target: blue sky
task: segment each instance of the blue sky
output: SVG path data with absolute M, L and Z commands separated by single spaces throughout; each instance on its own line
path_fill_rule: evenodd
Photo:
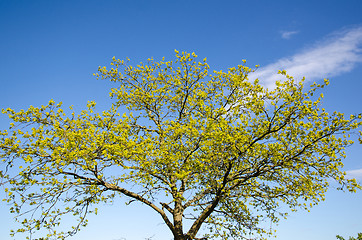
M 104 110 L 109 104 L 108 93 L 112 83 L 95 79 L 92 74 L 97 71 L 98 66 L 108 65 L 113 56 L 122 59 L 129 57 L 135 64 L 150 57 L 157 59 L 174 57 L 174 50 L 196 52 L 200 58 L 207 57 L 209 65 L 215 69 L 225 69 L 241 64 L 241 59 L 246 59 L 249 66 L 260 65 L 259 70 L 250 77 L 258 77 L 265 86 L 272 87 L 277 70 L 286 69 L 288 73 L 298 78 L 305 76 L 309 82 L 319 82 L 328 77 L 332 83 L 324 92 L 324 107 L 330 111 L 340 111 L 350 114 L 362 112 L 362 2 L 358 0 L 338 1 L 260 1 L 231 0 L 227 1 L 108 1 L 77 0 L 49 1 L 22 1 L 0 0 L 0 108 L 25 109 L 31 105 L 38 106 L 52 99 L 63 102 L 64 106 L 74 105 L 76 110 L 84 108 L 88 100 L 95 100 L 99 110 Z M 353 194 L 336 191 L 333 186 L 327 194 L 326 201 L 313 208 L 310 213 L 302 211 L 293 214 L 276 227 L 278 240 L 320 240 L 335 239 L 336 233 L 346 237 L 362 231 L 362 191 Z M 168 230 L 157 215 L 145 207 L 138 204 L 126 206 L 120 202 L 110 206 L 101 206 L 99 215 L 90 219 L 89 226 L 71 239 L 75 240 L 120 239 L 135 240 L 153 236 L 155 240 L 172 239 Z M 361 144 L 348 148 L 344 166 L 347 173 L 362 182 L 362 155 Z M 5 203 L 0 204 L 0 240 L 10 240 L 8 233 L 15 225 Z M 0 129 L 7 128 L 8 121 L 5 116 L 0 116 Z

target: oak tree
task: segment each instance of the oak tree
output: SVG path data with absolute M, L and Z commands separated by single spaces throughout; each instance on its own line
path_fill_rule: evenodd
M 240 65 L 225 71 L 211 71 L 205 59 L 199 62 L 195 54 L 176 52 L 176 59 L 171 61 L 148 59 L 146 63 L 133 66 L 129 62 L 113 58 L 110 68 L 100 67 L 96 77 L 116 82 L 110 93 L 113 103 L 109 110 L 100 113 L 95 110 L 96 102 L 88 102 L 87 109 L 79 113 L 63 111 L 61 104 L 51 101 L 45 106 L 16 111 L 10 108 L 2 110 L 12 121 L 10 128 L 0 132 L 0 155 L 2 160 L 1 177 L 7 196 L 6 200 L 22 226 L 12 233 L 29 231 L 28 239 L 39 229 L 50 230 L 45 239 L 63 239 L 73 235 L 83 226 L 87 225 L 87 214 L 98 211 L 95 205 L 115 200 L 123 196 L 130 201 L 138 201 L 154 210 L 167 226 L 176 240 L 246 238 L 250 233 L 256 236 L 267 236 L 272 230 L 263 226 L 263 221 L 267 220 L 276 223 L 280 217 L 286 217 L 289 210 L 308 209 L 322 200 L 331 180 L 335 180 L 342 188 L 353 192 L 362 187 L 353 179 L 346 179 L 342 169 L 345 148 L 353 143 L 349 135 L 361 125 L 361 115 L 346 117 L 340 112 L 329 113 L 321 107 L 322 94 L 316 95 L 317 91 L 327 85 L 328 81 L 305 88 L 304 79 L 296 81 L 284 71 L 280 71 L 281 81 L 277 81 L 274 89 L 264 88 L 258 80 L 247 78 L 255 69 Z M 70 231 L 56 231 L 64 214 L 76 215 L 77 223 Z M 202 226 L 211 231 L 200 231 Z

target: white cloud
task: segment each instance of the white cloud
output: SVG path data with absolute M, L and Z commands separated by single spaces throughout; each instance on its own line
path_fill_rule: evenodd
M 350 179 L 354 178 L 358 180 L 362 180 L 362 169 L 358 169 L 354 170 L 346 171 L 347 175 L 345 176 L 349 179 Z
M 282 38 L 287 40 L 291 38 L 291 36 L 296 34 L 299 32 L 297 31 L 283 31 L 282 30 L 281 35 Z
M 342 73 L 350 71 L 357 65 L 355 64 L 362 62 L 362 27 L 358 27 L 352 29 L 341 31 L 330 36 L 325 40 L 316 44 L 312 47 L 296 54 L 290 57 L 281 59 L 272 64 L 260 68 L 255 72 L 249 75 L 249 80 L 259 79 L 261 84 L 262 84 L 269 88 L 273 88 L 276 80 L 282 80 L 281 76 L 277 74 L 278 70 L 286 70 L 288 74 L 298 80 L 305 76 L 307 81 L 314 81 L 339 75 Z

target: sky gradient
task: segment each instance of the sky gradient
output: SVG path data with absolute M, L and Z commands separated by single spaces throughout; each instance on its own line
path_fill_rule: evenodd
M 324 78 L 330 79 L 330 86 L 323 90 L 324 97 L 323 104 L 328 111 L 340 111 L 350 115 L 362 112 L 362 2 L 358 0 L 340 1 L 246 1 L 242 0 L 218 1 L 109 1 L 77 0 L 50 1 L 0 0 L 0 108 L 12 107 L 18 110 L 47 104 L 51 98 L 56 102 L 62 101 L 64 108 L 73 104 L 76 111 L 85 108 L 87 101 L 97 101 L 97 111 L 105 110 L 111 102 L 108 95 L 112 83 L 96 79 L 93 75 L 100 66 L 109 65 L 113 56 L 120 59 L 130 58 L 134 65 L 152 56 L 155 60 L 173 58 L 174 50 L 194 52 L 202 59 L 206 57 L 212 69 L 223 70 L 241 63 L 244 58 L 248 66 L 261 65 L 249 78 L 258 78 L 263 85 L 273 88 L 277 71 L 284 69 L 298 80 L 305 76 L 307 83 L 322 82 Z M 323 240 L 336 239 L 334 235 L 355 236 L 362 231 L 362 191 L 355 194 L 336 191 L 332 182 L 325 200 L 309 212 L 301 211 L 294 213 L 286 220 L 281 220 L 277 228 L 277 240 Z M 99 216 L 90 217 L 89 225 L 71 240 L 117 240 L 121 239 L 136 240 L 150 237 L 154 240 L 171 239 L 171 234 L 158 215 L 144 206 L 137 204 L 126 206 L 120 201 L 111 206 L 100 206 Z M 348 175 L 362 182 L 362 146 L 357 144 L 346 150 L 345 169 Z M 10 240 L 9 230 L 16 226 L 5 203 L 0 204 L 0 240 Z M 0 129 L 7 129 L 9 121 L 5 115 L 0 115 Z M 17 239 L 24 239 L 19 235 Z

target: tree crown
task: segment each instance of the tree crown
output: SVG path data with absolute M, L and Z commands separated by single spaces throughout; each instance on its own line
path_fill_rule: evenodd
M 95 111 L 96 102 L 89 102 L 85 111 L 67 116 L 59 104 L 51 101 L 45 106 L 28 108 L 17 112 L 9 108 L 3 111 L 13 122 L 8 130 L 1 131 L 0 152 L 4 167 L 0 172 L 8 196 L 6 201 L 12 204 L 11 210 L 24 226 L 16 231 L 30 231 L 30 238 L 34 230 L 44 228 L 51 230 L 46 237 L 63 238 L 75 234 L 81 226 L 85 226 L 87 213 L 98 211 L 92 206 L 99 203 L 110 201 L 119 196 L 126 196 L 132 201 L 139 201 L 155 210 L 167 225 L 176 239 L 194 239 L 203 224 L 210 227 L 210 233 L 205 237 L 241 237 L 252 232 L 258 234 L 271 232 L 258 224 L 265 219 L 275 222 L 288 214 L 280 211 L 279 206 L 287 206 L 294 211 L 301 207 L 307 209 L 323 200 L 331 178 L 351 192 L 362 187 L 353 179 L 347 179 L 341 170 L 345 156 L 344 149 L 353 143 L 348 134 L 361 125 L 361 115 L 353 115 L 347 118 L 340 112 L 328 113 L 320 106 L 323 95 L 315 97 L 316 90 L 328 85 L 328 79 L 322 84 L 313 84 L 308 91 L 304 89 L 304 80 L 296 81 L 284 71 L 279 71 L 284 81 L 276 82 L 276 89 L 269 90 L 263 87 L 258 80 L 250 81 L 247 76 L 255 70 L 242 65 L 224 71 L 211 71 L 205 59 L 199 63 L 195 54 L 176 52 L 176 60 L 156 62 L 152 59 L 133 67 L 129 62 L 113 58 L 110 68 L 100 67 L 96 77 L 103 79 L 108 79 L 118 84 L 109 94 L 115 100 L 109 110 L 99 113 Z M 58 232 L 53 229 L 60 224 L 61 216 L 70 212 L 79 217 L 78 225 L 68 232 Z M 191 226 L 186 232 L 183 228 L 183 221 L 191 221 Z M 23 217 L 23 213 L 31 213 L 30 217 Z M 136 184 L 137 190 L 129 187 Z

